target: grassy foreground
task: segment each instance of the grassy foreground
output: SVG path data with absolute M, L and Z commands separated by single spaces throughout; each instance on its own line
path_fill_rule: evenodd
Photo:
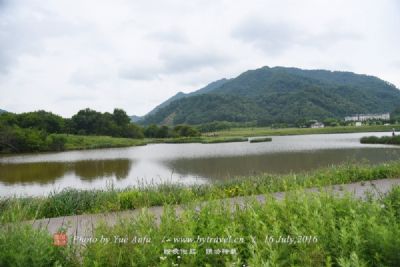
M 172 207 L 165 207 L 165 211 L 158 226 L 151 214 L 145 211 L 137 217 L 122 221 L 111 227 L 102 225 L 95 230 L 95 239 L 80 247 L 70 241 L 67 247 L 56 247 L 52 245 L 52 237 L 44 231 L 37 231 L 28 226 L 19 223 L 24 209 L 8 210 L 0 216 L 0 222 L 7 221 L 12 216 L 14 224 L 0 227 L 0 266 L 187 266 L 369 266 L 399 266 L 400 260 L 400 187 L 396 187 L 387 196 L 383 196 L 379 199 L 357 200 L 350 197 L 336 198 L 326 193 L 307 194 L 301 190 L 287 194 L 284 201 L 277 201 L 271 197 L 264 205 L 251 200 L 245 207 L 232 209 L 219 202 L 211 202 L 204 205 L 200 211 L 196 211 L 192 206 L 188 205 L 180 215 L 176 216 Z
M 361 143 L 366 144 L 389 144 L 400 145 L 400 136 L 384 136 L 380 137 L 372 136 L 368 136 L 366 137 L 362 137 L 360 140 Z
M 111 189 L 101 190 L 85 190 L 67 189 L 42 197 L 17 198 L 13 197 L 0 199 L 0 215 L 6 210 L 24 210 L 23 219 L 54 217 L 77 214 L 115 211 L 170 204 L 179 204 L 240 196 L 245 196 L 292 190 L 299 188 L 315 187 L 336 184 L 340 184 L 377 179 L 400 177 L 400 161 L 373 166 L 365 165 L 345 165 L 323 169 L 310 173 L 283 175 L 262 175 L 250 177 L 240 177 L 223 182 L 218 182 L 208 185 L 197 185 L 188 187 L 177 185 L 166 184 L 159 186 L 148 186 L 141 188 L 128 188 L 124 190 Z

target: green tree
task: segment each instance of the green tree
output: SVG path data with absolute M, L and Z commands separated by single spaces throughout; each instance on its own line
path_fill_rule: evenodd
M 120 109 L 114 109 L 112 117 L 115 122 L 118 126 L 124 126 L 130 123 L 131 121 L 129 117 L 124 110 Z
M 328 119 L 324 119 L 323 122 L 325 126 L 335 127 L 340 125 L 340 121 L 338 119 L 332 118 L 326 118 Z
M 199 136 L 200 134 L 198 130 L 190 126 L 186 125 L 178 125 L 174 127 L 174 132 L 177 133 L 178 136 L 187 137 L 192 137 Z
M 397 108 L 391 112 L 390 116 L 390 120 L 393 122 L 399 122 L 400 120 L 400 107 Z
M 144 133 L 146 137 L 151 138 L 156 138 L 158 134 L 159 128 L 157 125 L 153 124 L 145 128 Z
M 165 138 L 170 137 L 170 131 L 169 127 L 164 125 L 165 126 L 161 126 L 158 131 L 157 136 L 159 138 Z

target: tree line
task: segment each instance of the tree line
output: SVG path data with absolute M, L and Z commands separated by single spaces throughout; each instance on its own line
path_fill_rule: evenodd
M 179 125 L 174 127 L 151 125 L 144 127 L 132 123 L 129 117 L 123 109 L 115 109 L 112 113 L 106 112 L 102 113 L 88 108 L 80 111 L 70 118 L 64 118 L 58 115 L 43 110 L 18 114 L 12 113 L 4 113 L 0 114 L 0 152 L 20 152 L 43 151 L 63 150 L 66 140 L 65 136 L 56 134 L 92 135 L 99 136 L 103 135 L 115 137 L 133 138 L 137 139 L 146 138 L 161 138 L 184 137 L 196 136 L 200 135 L 197 129 L 187 125 Z

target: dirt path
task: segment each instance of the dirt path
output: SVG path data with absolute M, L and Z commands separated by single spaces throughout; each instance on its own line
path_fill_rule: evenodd
M 28 222 L 36 229 L 46 229 L 50 234 L 54 234 L 61 228 L 66 230 L 68 237 L 71 239 L 75 237 L 92 237 L 94 229 L 102 222 L 104 222 L 110 226 L 114 225 L 120 220 L 134 217 L 141 213 L 143 209 L 135 209 L 126 211 L 106 213 L 96 214 L 90 214 L 41 219 Z M 376 196 L 387 193 L 394 185 L 400 185 L 400 179 L 383 179 L 379 180 L 376 180 L 324 187 L 321 191 L 327 191 L 340 196 L 347 192 L 352 194 L 357 198 L 362 198 L 366 196 L 365 192 L 370 192 Z M 243 205 L 247 200 L 255 198 L 258 202 L 265 203 L 265 195 L 239 197 L 224 199 L 218 201 L 226 201 L 232 205 L 236 204 Z M 163 212 L 163 207 L 160 206 L 152 207 L 146 209 L 154 215 L 158 222 Z M 277 192 L 270 195 L 279 200 L 284 198 L 286 192 Z M 322 189 L 314 188 L 305 189 L 306 192 L 318 192 Z M 182 206 L 176 206 L 177 214 L 183 209 Z

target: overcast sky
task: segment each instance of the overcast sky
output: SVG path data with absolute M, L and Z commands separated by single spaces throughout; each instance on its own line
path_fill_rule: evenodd
M 273 1 L 257 0 L 234 1 L 226 0 L 147 0 L 143 1 L 127 0 L 59 0 L 0 0 L 0 109 L 16 112 L 22 112 L 43 109 L 65 116 L 71 116 L 80 109 L 88 107 L 102 111 L 112 111 L 114 107 L 124 108 L 130 115 L 143 115 L 166 99 L 180 91 L 190 92 L 223 77 L 232 78 L 247 70 L 266 66 L 289 66 L 313 69 L 345 70 L 374 75 L 400 86 L 400 0 L 277 0 Z

